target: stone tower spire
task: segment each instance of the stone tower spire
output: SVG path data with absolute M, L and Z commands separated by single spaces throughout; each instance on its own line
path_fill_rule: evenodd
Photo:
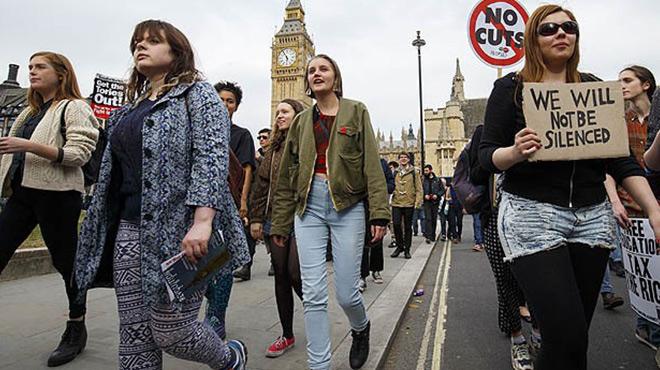
M 461 72 L 460 67 L 459 59 L 457 57 L 456 62 L 456 70 L 455 75 L 452 82 L 451 101 L 460 101 L 465 100 L 464 93 L 464 77 Z

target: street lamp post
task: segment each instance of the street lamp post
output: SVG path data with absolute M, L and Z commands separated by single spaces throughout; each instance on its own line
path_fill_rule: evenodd
M 425 165 L 425 154 L 424 131 L 423 102 L 422 99 L 422 83 L 421 60 L 421 47 L 427 44 L 426 43 L 425 40 L 420 37 L 420 31 L 417 31 L 417 37 L 413 40 L 412 45 L 417 48 L 418 60 L 418 67 L 419 89 L 419 103 L 420 125 L 420 136 L 419 141 L 421 144 L 421 162 L 420 169 Z

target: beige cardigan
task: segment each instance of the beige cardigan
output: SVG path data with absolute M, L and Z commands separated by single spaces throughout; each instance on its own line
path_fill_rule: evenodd
M 35 189 L 58 191 L 66 191 L 73 190 L 85 193 L 82 166 L 89 160 L 96 145 L 99 124 L 88 104 L 82 100 L 72 100 L 66 109 L 65 119 L 67 140 L 65 145 L 60 130 L 60 117 L 66 101 L 62 100 L 50 108 L 35 129 L 29 141 L 52 146 L 63 148 L 63 158 L 61 163 L 57 163 L 31 153 L 26 153 L 25 158 L 22 186 Z M 13 159 L 13 154 L 0 155 L 0 184 L 2 184 L 1 196 L 6 197 L 11 195 L 10 177 L 8 173 Z M 10 130 L 9 136 L 15 136 L 18 128 L 22 126 L 28 117 L 29 109 L 25 109 L 17 118 Z

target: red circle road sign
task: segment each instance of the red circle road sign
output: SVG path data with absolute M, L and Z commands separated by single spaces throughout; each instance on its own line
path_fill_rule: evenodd
M 523 37 L 528 15 L 524 7 L 515 0 L 483 0 L 478 3 L 470 14 L 468 25 L 468 31 L 470 44 L 474 52 L 484 63 L 497 68 L 512 66 L 519 62 L 524 55 L 523 42 Z

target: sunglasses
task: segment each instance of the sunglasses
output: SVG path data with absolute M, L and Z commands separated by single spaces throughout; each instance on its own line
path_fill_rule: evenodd
M 579 27 L 576 21 L 567 21 L 561 24 L 555 23 L 544 23 L 539 26 L 537 31 L 539 35 L 544 36 L 551 36 L 556 34 L 560 28 L 567 34 L 575 35 L 579 34 Z
M 268 140 L 269 137 L 265 135 L 260 135 L 259 137 L 258 135 L 258 140 Z

